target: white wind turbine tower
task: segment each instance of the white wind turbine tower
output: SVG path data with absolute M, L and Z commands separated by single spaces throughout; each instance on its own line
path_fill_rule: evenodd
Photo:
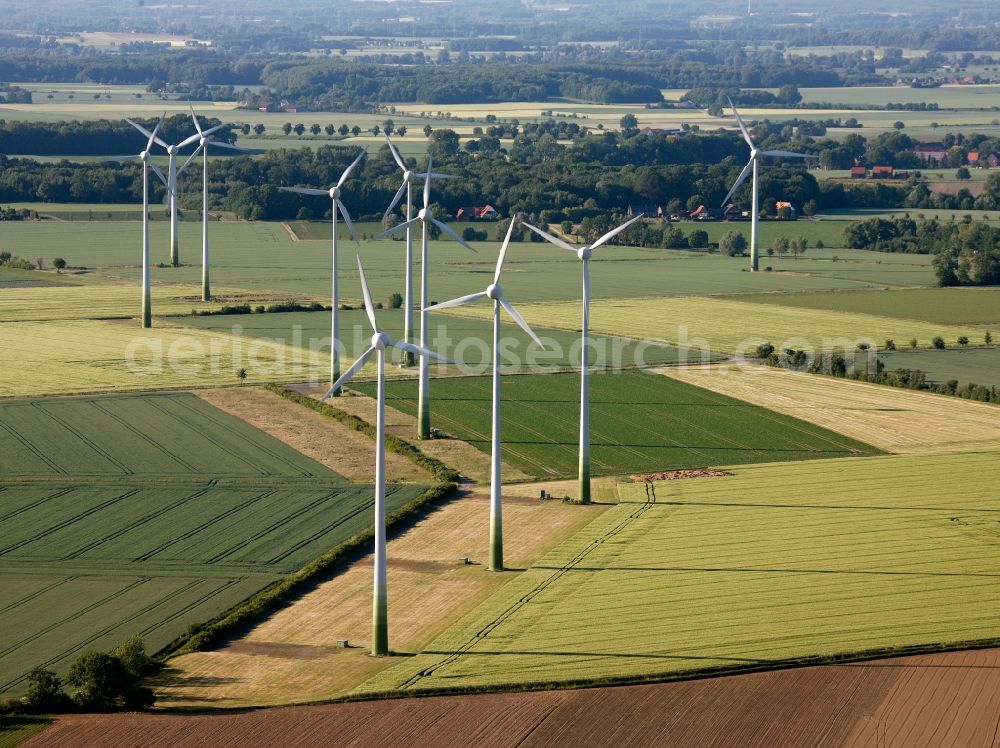
M 575 253 L 582 263 L 581 387 L 579 441 L 579 498 L 582 503 L 591 503 L 591 473 L 589 414 L 589 348 L 588 344 L 590 289 L 590 279 L 589 264 L 593 250 L 604 244 L 644 216 L 640 214 L 602 236 L 592 244 L 578 248 L 529 224 L 524 225 L 556 246 Z
M 448 226 L 435 218 L 429 206 L 431 180 L 435 175 L 432 166 L 432 159 L 429 155 L 427 171 L 425 175 L 423 193 L 423 207 L 418 213 L 417 217 L 400 224 L 376 236 L 375 239 L 381 239 L 403 230 L 407 230 L 419 222 L 422 226 L 421 249 L 421 293 L 420 316 L 420 346 L 425 349 L 428 344 L 427 338 L 428 330 L 427 318 L 428 292 L 428 225 L 433 224 L 471 251 L 478 252 Z M 418 414 L 418 439 L 430 439 L 430 415 L 429 370 L 428 360 L 425 358 L 420 360 L 419 375 Z
M 360 258 L 358 257 L 358 268 L 366 312 L 374 333 L 371 339 L 371 345 L 342 376 L 337 379 L 322 400 L 331 396 L 345 383 L 358 373 L 372 356 L 377 353 L 377 433 L 375 479 L 375 545 L 374 562 L 372 655 L 385 655 L 389 653 L 388 638 L 385 509 L 385 356 L 387 347 L 392 347 L 425 357 L 431 357 L 443 361 L 448 360 L 431 351 L 404 341 L 394 341 L 378 327 L 373 303 Z
M 194 151 L 181 168 L 182 171 L 201 151 L 203 158 L 202 242 L 202 301 L 211 301 L 209 270 L 208 243 L 208 219 L 207 215 L 208 205 L 207 195 L 208 181 L 208 149 L 209 145 L 241 151 L 239 147 L 220 141 L 209 140 L 208 134 L 218 128 L 213 128 L 209 131 L 203 131 L 191 106 L 191 115 L 196 129 L 200 137 L 198 148 Z
M 148 183 L 148 171 L 151 167 L 161 181 L 166 185 L 167 181 L 162 172 L 154 162 L 150 160 L 150 155 L 149 151 L 163 122 L 162 115 L 159 121 L 151 133 L 148 133 L 148 139 L 145 149 L 137 155 L 143 165 L 143 208 L 142 231 L 142 304 L 141 327 L 146 328 L 151 328 L 150 270 L 149 255 L 149 238 L 148 215 L 149 211 L 148 196 L 149 192 Z
M 399 153 L 391 141 L 387 133 L 386 140 L 393 158 L 403 173 L 403 181 L 401 185 L 383 216 L 383 222 L 400 201 L 405 191 L 406 197 L 406 222 L 410 222 L 412 218 L 412 185 L 419 179 L 427 179 L 428 173 L 416 173 L 409 170 Z M 412 225 L 406 229 L 405 253 L 404 325 L 404 341 L 412 343 L 413 331 L 412 276 Z M 455 176 L 434 172 L 431 176 L 438 179 L 455 179 Z M 408 353 L 406 357 L 406 365 L 413 365 L 412 354 Z
M 750 252 L 751 256 L 751 271 L 755 272 L 759 270 L 758 245 L 759 201 L 758 162 L 762 156 L 802 158 L 815 158 L 810 154 L 804 154 L 781 150 L 772 150 L 764 151 L 758 150 L 733 103 L 730 98 L 729 103 L 744 139 L 749 146 L 751 151 L 749 160 L 730 190 L 722 202 L 723 209 L 730 198 L 752 171 L 751 232 Z
M 496 571 L 503 570 L 502 498 L 500 420 L 500 365 L 499 356 L 500 334 L 500 308 L 504 308 L 513 319 L 540 347 L 544 346 L 515 308 L 503 298 L 503 290 L 499 283 L 501 271 L 517 216 L 512 216 L 509 228 L 499 254 L 493 281 L 485 290 L 431 306 L 427 310 L 435 310 L 466 305 L 489 297 L 493 302 L 492 409 L 491 450 L 490 540 L 489 569 Z
M 357 244 L 357 239 L 350 216 L 342 201 L 341 188 L 355 168 L 365 157 L 366 151 L 362 150 L 356 159 L 348 166 L 334 185 L 327 189 L 320 189 L 300 187 L 279 187 L 282 191 L 313 196 L 326 196 L 331 199 L 332 251 L 331 294 L 331 350 L 330 381 L 332 386 L 340 377 L 340 356 L 339 293 L 338 248 L 337 214 L 339 210 L 344 219 L 350 234 Z M 330 394 L 338 397 L 340 393 L 339 387 L 333 387 Z
M 154 138 L 155 142 L 167 150 L 168 158 L 167 187 L 169 200 L 171 260 L 171 264 L 175 267 L 180 266 L 179 253 L 179 245 L 177 221 L 177 176 L 190 161 L 190 158 L 179 170 L 176 165 L 177 156 L 180 150 L 223 127 L 225 125 L 221 124 L 200 133 L 198 132 L 175 145 L 170 145 L 158 137 Z M 145 135 L 151 135 L 146 129 L 126 117 L 125 120 Z

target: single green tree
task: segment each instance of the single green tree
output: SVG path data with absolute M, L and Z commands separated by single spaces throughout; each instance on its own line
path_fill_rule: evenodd
M 398 309 L 402 307 L 404 302 L 404 297 L 399 292 L 395 292 L 390 296 L 389 303 L 389 307 L 392 309 Z
M 129 673 L 118 658 L 106 653 L 88 651 L 81 654 L 70 667 L 65 681 L 78 689 L 72 698 L 79 706 L 89 709 L 105 709 L 112 708 L 130 685 L 132 680 Z
M 968 346 L 969 342 L 969 338 L 964 335 L 957 337 L 957 343 L 963 347 Z
M 992 336 L 990 331 L 986 331 L 984 335 L 984 343 L 989 346 L 992 342 Z
M 65 259 L 61 257 L 58 257 L 53 260 L 53 265 L 60 273 L 66 267 L 67 263 Z
M 236 375 L 240 382 L 241 387 L 245 382 L 247 378 L 248 374 L 246 369 L 241 367 L 237 370 Z
M 940 350 L 945 348 L 946 346 L 944 339 L 940 336 L 935 336 L 932 341 L 933 348 Z
M 728 256 L 741 256 L 745 254 L 747 247 L 747 242 L 745 237 L 741 232 L 734 230 L 730 230 L 719 240 L 719 247 L 722 254 Z

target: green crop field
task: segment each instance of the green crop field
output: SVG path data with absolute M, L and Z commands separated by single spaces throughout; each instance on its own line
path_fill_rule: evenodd
M 901 350 L 889 353 L 880 353 L 880 358 L 888 371 L 899 368 L 918 369 L 926 372 L 928 380 L 936 384 L 956 380 L 961 384 L 973 383 L 1000 387 L 1000 347 L 981 347 L 971 348 L 951 347 L 944 350 L 925 350 L 917 351 Z M 948 341 L 949 345 L 954 346 L 954 341 Z
M 993 323 L 1000 325 L 1000 288 L 935 288 L 931 289 L 908 289 L 891 291 L 744 295 L 732 298 L 736 300 L 804 309 L 852 312 L 950 325 L 987 325 Z
M 921 286 L 935 283 L 928 256 L 904 256 L 843 249 L 809 249 L 804 258 L 767 258 L 763 264 L 772 266 L 776 272 L 747 273 L 748 260 L 692 251 L 645 248 L 608 247 L 594 260 L 593 297 L 630 297 L 652 295 L 726 294 L 751 292 L 862 289 L 888 285 Z M 294 241 L 281 223 L 219 222 L 210 227 L 213 282 L 220 287 L 322 297 L 329 293 L 329 240 Z M 63 256 L 71 266 L 88 266 L 91 275 L 135 282 L 139 276 L 141 232 L 139 222 L 89 221 L 60 222 L 20 222 L 4 227 L 5 245 L 16 255 L 27 258 Z M 542 243 L 512 244 L 505 269 L 505 284 L 513 301 L 575 299 L 580 295 L 580 263 L 568 253 Z M 434 241 L 430 249 L 432 298 L 441 300 L 466 293 L 494 267 L 499 246 L 497 242 L 476 242 L 479 253 L 475 255 L 452 241 Z M 341 245 L 344 298 L 358 300 L 357 272 L 351 254 L 361 253 L 375 296 L 384 299 L 403 288 L 403 241 L 362 241 L 361 247 Z M 177 268 L 153 267 L 153 283 L 196 284 L 200 281 L 200 225 L 188 221 L 180 225 L 180 258 L 187 265 Z M 151 226 L 151 254 L 155 264 L 168 260 L 168 222 L 156 220 Z M 791 230 L 809 236 L 808 229 L 819 222 L 802 222 Z
M 866 314 L 750 303 L 734 298 L 708 297 L 619 299 L 598 299 L 591 303 L 591 331 L 608 335 L 626 335 L 642 339 L 658 340 L 693 347 L 701 346 L 710 351 L 744 354 L 766 341 L 780 348 L 811 348 L 817 352 L 847 344 L 853 350 L 855 341 L 869 340 L 880 346 L 888 338 L 903 342 L 915 337 L 921 347 L 928 347 L 936 335 L 953 341 L 963 334 L 976 339 L 982 337 L 971 327 L 940 324 Z M 523 315 L 537 324 L 557 328 L 573 328 L 580 305 L 566 302 L 554 302 L 545 304 L 522 304 L 519 308 Z M 465 316 L 485 317 L 490 310 L 468 305 L 454 313 Z
M 375 676 L 360 688 L 367 692 L 419 692 L 426 689 L 501 687 L 676 676 L 718 669 L 768 668 L 801 658 L 843 656 L 874 649 L 930 646 L 997 637 L 1000 597 L 994 593 L 998 573 L 995 488 L 1000 470 L 996 452 L 966 454 L 901 456 L 735 467 L 733 476 L 657 483 L 649 494 L 644 484 L 623 485 L 625 499 L 548 554 L 425 647 L 422 652 Z
M 330 312 L 297 312 L 242 315 L 197 316 L 174 320 L 198 329 L 281 341 L 288 345 L 322 351 L 329 351 Z M 542 352 L 519 327 L 512 323 L 501 323 L 501 340 L 505 366 L 514 367 L 537 365 L 551 367 L 569 366 L 579 362 L 580 334 L 574 331 L 533 328 L 547 348 Z M 431 349 L 483 374 L 491 361 L 492 321 L 444 316 L 432 320 L 429 338 Z M 676 347 L 644 344 L 631 339 L 593 336 L 594 344 L 591 362 L 594 366 L 618 368 L 628 366 L 678 362 L 680 355 Z M 341 339 L 348 357 L 357 357 L 371 345 L 371 327 L 363 310 L 349 310 L 340 312 Z M 403 311 L 396 309 L 380 309 L 376 312 L 380 327 L 396 340 L 403 337 Z M 390 352 L 391 360 L 398 363 L 403 354 L 395 350 Z
M 38 288 L 58 286 L 71 286 L 78 285 L 79 281 L 67 275 L 55 274 L 49 272 L 25 270 L 3 267 L 0 270 L 0 289 L 6 290 L 11 289 Z
M 591 427 L 593 471 L 595 475 L 619 475 L 630 472 L 704 467 L 714 464 L 801 460 L 879 452 L 870 446 L 801 421 L 671 379 L 635 370 L 620 373 L 594 374 L 591 378 Z M 503 460 L 536 477 L 575 476 L 578 457 L 579 377 L 574 374 L 508 376 L 503 379 L 502 396 L 507 405 L 502 410 Z M 432 419 L 437 427 L 489 453 L 490 447 L 491 377 L 467 377 L 434 381 L 431 397 Z M 387 402 L 403 412 L 416 413 L 417 382 L 394 381 L 387 386 Z M 369 394 L 374 393 L 374 385 L 365 382 L 354 387 Z
M 6 633 L 0 649 L 0 695 L 6 697 L 23 690 L 23 673 L 38 664 L 61 672 L 82 649 L 111 647 L 135 633 L 143 636 L 152 652 L 165 647 L 191 624 L 208 620 L 370 525 L 373 494 L 370 486 L 353 486 L 327 468 L 187 393 L 140 396 L 27 400 L 0 404 L 0 450 L 6 456 L 0 471 L 0 512 L 5 530 L 0 545 L 0 628 Z M 421 486 L 398 486 L 390 488 L 390 510 L 421 493 Z

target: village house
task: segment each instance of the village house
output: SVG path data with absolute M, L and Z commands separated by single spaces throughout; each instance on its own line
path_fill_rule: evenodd
M 935 163 L 940 164 L 946 162 L 948 157 L 947 150 L 943 144 L 939 142 L 933 143 L 926 143 L 919 145 L 915 148 L 916 155 L 924 161 L 928 163 Z
M 484 206 L 478 206 L 460 207 L 455 215 L 457 221 L 465 222 L 486 221 L 495 221 L 500 219 L 500 215 L 493 206 L 487 204 Z
M 894 170 L 892 166 L 886 166 L 874 166 L 871 171 L 871 177 L 874 179 L 892 179 L 894 174 Z
M 865 179 L 867 175 L 867 171 L 866 167 L 862 166 L 855 166 L 850 169 L 850 179 Z

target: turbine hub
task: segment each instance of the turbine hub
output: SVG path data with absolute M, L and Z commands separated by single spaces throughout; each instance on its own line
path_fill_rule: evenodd
M 331 187 L 329 192 L 331 199 L 339 199 L 341 195 L 340 189 L 336 187 Z
M 428 208 L 421 208 L 418 213 L 418 218 L 424 221 L 429 221 L 433 220 L 433 216 L 432 211 Z
M 167 149 L 167 151 L 170 156 L 174 156 L 178 153 L 178 149 L 176 145 L 170 145 Z
M 139 154 L 139 159 L 143 161 L 147 161 L 149 157 L 149 155 L 148 151 L 144 150 Z
M 502 287 L 498 284 L 494 283 L 489 285 L 486 291 L 487 297 L 494 300 L 498 300 L 502 297 L 503 291 Z
M 758 154 L 758 149 L 755 147 L 751 149 L 751 159 L 756 158 Z
M 408 169 L 403 172 L 404 182 L 409 183 L 414 181 L 414 174 Z
M 577 251 L 578 257 L 581 261 L 585 261 L 590 259 L 593 251 L 591 247 L 587 246 L 583 246 Z
M 379 350 L 384 350 L 391 344 L 391 340 L 387 334 L 383 332 L 376 332 L 371 339 L 371 346 Z
M 208 138 L 204 136 L 200 138 L 200 146 L 204 148 L 205 147 L 209 144 L 209 140 Z

